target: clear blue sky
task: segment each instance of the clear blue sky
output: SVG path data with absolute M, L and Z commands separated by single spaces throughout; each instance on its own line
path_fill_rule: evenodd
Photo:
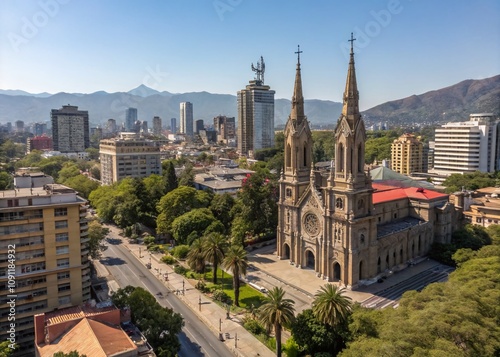
M 234 94 L 255 76 L 249 67 L 263 55 L 266 65 L 265 81 L 276 91 L 276 98 L 290 98 L 292 94 L 296 59 L 294 52 L 300 43 L 304 97 L 341 101 L 348 61 L 346 48 L 351 31 L 355 36 L 356 67 L 362 110 L 378 104 L 454 84 L 462 80 L 487 78 L 500 73 L 500 0 L 377 0 L 373 1 L 287 0 L 161 0 L 138 1 L 118 0 L 1 0 L 0 5 L 0 89 L 20 89 L 30 92 L 72 92 L 89 93 L 100 90 L 111 92 L 127 91 L 141 84 L 175 93 L 198 91 Z

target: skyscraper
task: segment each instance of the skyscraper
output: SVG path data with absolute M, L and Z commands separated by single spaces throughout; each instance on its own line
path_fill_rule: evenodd
M 198 133 L 202 130 L 204 130 L 204 123 L 203 119 L 198 119 L 200 120 L 196 120 L 195 124 L 196 130 L 195 129 L 196 134 L 200 134 Z
M 161 135 L 162 127 L 162 121 L 160 117 L 159 116 L 155 116 L 153 119 L 153 133 L 155 136 L 159 136 Z
M 73 152 L 82 152 L 90 146 L 89 129 L 89 116 L 87 111 L 78 110 L 77 106 L 67 105 L 58 110 L 56 109 L 51 110 L 52 130 L 53 147 L 55 151 L 59 151 L 64 153 Z
M 217 142 L 221 142 L 226 143 L 231 140 L 234 140 L 236 136 L 235 121 L 234 117 L 218 116 L 214 118 L 214 128 L 217 133 Z
M 173 134 L 176 134 L 177 132 L 177 125 L 176 118 L 171 118 L 170 125 L 170 129 Z
M 137 109 L 135 108 L 128 108 L 126 111 L 125 126 L 125 130 L 130 131 L 134 131 L 135 127 L 135 124 L 137 120 Z
M 193 107 L 192 103 L 188 102 L 181 102 L 180 105 L 180 133 L 190 137 L 194 136 L 193 135 Z
M 269 86 L 264 85 L 264 73 L 265 67 L 262 56 L 261 60 L 255 68 L 252 64 L 252 70 L 256 72 L 256 78 L 248 83 L 245 89 L 237 92 L 238 108 L 238 150 L 240 155 L 245 156 L 253 157 L 254 152 L 257 150 L 274 146 L 274 97 L 275 91 L 271 90 Z

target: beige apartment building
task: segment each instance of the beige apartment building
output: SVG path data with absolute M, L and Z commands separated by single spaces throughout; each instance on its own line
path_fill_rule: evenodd
M 399 138 L 394 140 L 391 146 L 391 168 L 392 170 L 405 175 L 409 175 L 415 172 L 423 172 L 423 158 L 424 148 L 422 142 L 412 134 L 402 134 Z
M 149 176 L 153 174 L 161 175 L 162 167 L 161 168 L 160 147 L 155 141 L 143 138 L 135 133 L 121 133 L 119 138 L 104 139 L 100 141 L 101 180 L 103 185 L 110 185 L 126 177 L 140 178 Z
M 34 356 L 34 315 L 67 306 L 79 305 L 90 299 L 90 272 L 88 256 L 88 229 L 86 201 L 78 196 L 77 192 L 63 185 L 48 183 L 53 181 L 49 176 L 26 173 L 15 178 L 16 189 L 0 191 L 0 341 L 6 341 L 11 335 L 9 330 L 15 330 L 15 343 L 20 346 L 13 356 Z

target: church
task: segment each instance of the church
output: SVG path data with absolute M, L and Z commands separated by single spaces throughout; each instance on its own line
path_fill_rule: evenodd
M 315 169 L 312 152 L 313 144 L 311 131 L 304 109 L 299 50 L 291 111 L 284 130 L 285 143 L 283 172 L 279 181 L 280 193 L 278 207 L 277 254 L 280 259 L 290 261 L 290 269 L 297 268 L 313 269 L 319 279 L 336 282 L 349 289 L 355 289 L 373 279 L 393 271 L 401 270 L 427 254 L 434 242 L 449 243 L 458 221 L 463 203 L 458 201 L 450 204 L 448 195 L 422 188 L 410 187 L 396 187 L 373 182 L 365 168 L 365 147 L 366 135 L 364 123 L 359 110 L 359 96 L 356 79 L 353 45 L 351 34 L 351 48 L 342 111 L 334 132 L 335 140 L 335 157 L 328 169 Z

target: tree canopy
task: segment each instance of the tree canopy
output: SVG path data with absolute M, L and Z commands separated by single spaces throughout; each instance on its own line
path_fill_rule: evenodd
M 184 324 L 182 316 L 171 309 L 163 307 L 157 302 L 155 297 L 147 291 L 140 287 L 128 286 L 122 289 L 118 289 L 112 296 L 112 300 L 115 305 L 120 308 L 129 307 L 132 315 L 132 322 L 139 327 L 159 357 L 166 357 L 175 356 L 180 348 L 180 344 L 178 336 Z

